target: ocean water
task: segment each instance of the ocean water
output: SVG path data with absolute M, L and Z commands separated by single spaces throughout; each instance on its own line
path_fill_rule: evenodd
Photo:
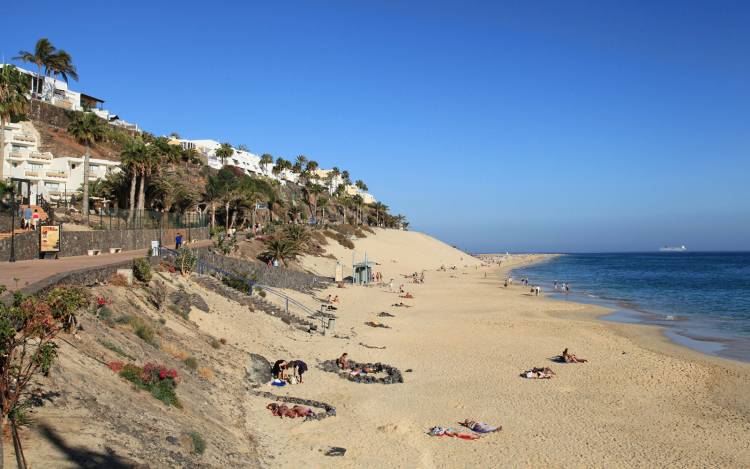
M 665 335 L 676 342 L 703 352 L 750 362 L 750 253 L 686 253 L 572 254 L 557 257 L 545 262 L 518 269 L 513 272 L 514 278 L 528 277 L 530 283 L 541 285 L 546 293 L 561 298 L 607 306 L 615 311 L 602 319 L 608 320 L 655 324 L 665 326 Z M 570 283 L 570 293 L 554 293 L 553 281 Z

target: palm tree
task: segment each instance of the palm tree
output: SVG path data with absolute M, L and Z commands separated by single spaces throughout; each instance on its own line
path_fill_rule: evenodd
M 128 223 L 132 222 L 136 207 L 136 202 L 135 198 L 136 192 L 136 185 L 139 173 L 139 170 L 145 159 L 147 150 L 141 138 L 136 138 L 126 144 L 121 154 L 121 166 L 128 171 L 131 178 L 129 194 L 129 204 Z
M 305 164 L 306 164 L 308 160 L 307 159 L 304 155 L 299 155 L 296 159 L 294 164 L 292 168 L 291 168 L 293 172 L 297 174 L 301 174 L 303 172 Z
M 381 220 L 380 215 L 382 214 L 384 219 L 385 214 L 387 214 L 388 208 L 388 206 L 387 206 L 381 202 L 377 202 L 372 205 L 376 215 L 376 226 L 380 226 Z
M 84 161 L 82 214 L 88 214 L 89 207 L 88 190 L 89 184 L 90 164 L 89 166 L 90 154 L 90 147 L 95 143 L 103 138 L 105 131 L 103 125 L 103 121 L 93 113 L 76 113 L 72 119 L 68 127 L 68 133 L 72 135 L 80 144 L 85 145 L 86 149 Z
M 357 180 L 355 183 L 355 186 L 364 192 L 367 192 L 368 188 L 366 184 L 361 180 Z
M 49 66 L 46 71 L 46 75 L 59 75 L 67 84 L 68 80 L 68 75 L 76 81 L 78 81 L 78 76 L 76 68 L 73 64 L 71 55 L 63 50 L 58 50 L 51 58 Z
M 311 214 L 313 218 L 316 218 L 317 210 L 317 200 L 319 196 L 325 192 L 324 187 L 317 184 L 312 184 L 305 187 L 304 190 L 306 195 L 307 201 L 310 207 Z
M 262 254 L 267 258 L 279 260 L 285 267 L 288 260 L 292 260 L 298 256 L 301 252 L 300 246 L 294 241 L 283 236 L 277 236 L 266 242 L 266 251 Z
M 162 219 L 166 220 L 172 208 L 177 204 L 187 202 L 189 204 L 197 198 L 195 194 L 177 175 L 166 175 L 156 178 L 153 185 L 155 190 L 155 195 L 162 206 Z
M 273 164 L 274 161 L 272 155 L 268 154 L 269 153 L 264 153 L 261 157 L 259 162 L 262 169 L 267 173 L 268 169 L 268 165 Z
M 341 176 L 345 185 L 349 185 L 351 184 L 350 175 L 348 170 L 345 170 L 341 172 Z
M 35 93 L 41 95 L 43 88 L 42 68 L 46 75 L 60 75 L 66 83 L 69 76 L 77 81 L 78 77 L 76 69 L 72 62 L 70 54 L 63 50 L 57 50 L 47 38 L 40 38 L 35 45 L 34 52 L 24 51 L 19 51 L 19 55 L 13 59 L 35 64 L 37 67 L 37 81 Z
M 25 114 L 28 106 L 28 101 L 26 97 L 27 87 L 27 83 L 24 75 L 11 65 L 4 65 L 0 71 L 0 157 L 4 156 L 5 138 L 5 127 L 6 123 L 17 117 Z M 0 181 L 4 176 L 2 173 L 2 166 L 0 166 Z
M 216 156 L 220 158 L 223 167 L 225 165 L 226 159 L 231 157 L 234 153 L 234 150 L 229 143 L 222 143 L 220 147 L 216 151 Z

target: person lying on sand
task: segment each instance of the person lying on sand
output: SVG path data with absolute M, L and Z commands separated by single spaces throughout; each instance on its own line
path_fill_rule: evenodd
M 380 317 L 394 317 L 396 316 L 392 314 L 387 312 L 381 312 L 377 315 Z
M 332 301 L 331 299 L 332 303 L 336 303 L 336 304 L 340 303 L 340 301 L 338 295 L 336 295 L 333 299 Z
M 551 379 L 555 374 L 551 369 L 547 367 L 543 368 L 539 368 L 535 367 L 530 370 L 524 371 L 520 376 L 530 379 Z
M 408 305 L 402 302 L 401 302 L 391 305 L 394 307 L 411 307 L 411 305 Z
M 477 436 L 479 435 L 461 433 L 457 432 L 450 428 L 444 428 L 437 426 L 439 427 L 434 427 L 429 430 L 428 434 L 432 436 L 444 436 L 457 438 L 469 440 L 475 440 L 481 437 Z
M 364 324 L 370 326 L 370 327 L 381 328 L 390 328 L 390 326 L 388 326 L 382 323 L 373 321 L 368 321 Z
M 286 417 L 290 418 L 305 417 L 312 415 L 314 413 L 311 408 L 304 406 L 296 405 L 291 408 L 284 404 L 269 403 L 266 408 L 271 411 L 273 416 L 278 416 L 281 418 Z
M 565 348 L 560 356 L 561 359 L 566 363 L 584 363 L 588 361 L 588 360 L 581 358 L 576 357 L 576 355 L 568 352 L 568 348 Z
M 464 426 L 477 433 L 489 433 L 496 432 L 502 430 L 502 426 L 492 426 L 488 424 L 482 422 L 478 422 L 467 419 L 464 421 L 458 423 L 463 426 Z
M 410 299 L 414 299 L 414 297 L 411 293 L 407 292 L 403 295 L 398 296 L 401 298 Z
M 336 361 L 337 364 L 339 368 L 344 369 L 344 370 L 349 369 L 350 363 L 349 365 L 348 353 L 343 353 Z

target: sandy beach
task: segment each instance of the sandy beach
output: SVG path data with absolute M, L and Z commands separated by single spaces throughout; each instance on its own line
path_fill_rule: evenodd
M 477 260 L 421 233 L 377 229 L 377 234 L 355 242 L 357 261 L 367 254 L 387 283 L 392 278 L 397 289 L 401 283 L 415 298 L 403 300 L 383 286 L 331 288 L 318 294 L 340 296 L 335 336 L 309 335 L 259 313 L 247 321 L 237 321 L 230 301 L 205 292 L 215 314 L 196 313 L 194 320 L 208 333 L 223 337 L 243 350 L 275 359 L 303 359 L 311 366 L 303 384 L 264 390 L 328 402 L 337 407 L 337 416 L 316 423 L 272 417 L 265 407 L 266 399 L 250 396 L 241 405 L 252 421 L 263 465 L 280 467 L 750 467 L 750 365 L 704 355 L 669 343 L 655 327 L 609 323 L 595 319 L 606 311 L 595 307 L 531 296 L 524 286 L 502 287 L 507 271 L 525 263 L 543 261 L 544 256 L 512 256 L 500 265 L 485 267 Z M 338 358 L 345 351 L 357 362 L 384 362 L 404 371 L 404 383 L 390 385 L 353 383 L 317 368 L 322 361 Z M 467 418 L 503 426 L 503 430 L 474 441 L 426 435 L 432 426 L 460 428 L 458 422 Z M 316 257 L 302 260 L 306 268 L 332 276 L 336 259 Z M 530 380 L 519 377 L 519 372 L 535 366 L 552 368 L 557 375 L 551 380 Z M 549 360 L 566 348 L 590 361 L 584 364 L 558 364 Z M 352 251 L 334 244 L 326 249 L 344 265 L 351 265 Z M 403 275 L 425 270 L 425 284 L 408 283 Z M 332 446 L 347 448 L 345 457 L 326 457 L 323 451 Z M 316 309 L 321 302 L 300 293 L 288 292 L 300 301 Z M 366 327 L 365 321 L 383 321 L 390 329 Z M 410 308 L 391 307 L 401 300 Z M 396 317 L 377 317 L 383 310 Z

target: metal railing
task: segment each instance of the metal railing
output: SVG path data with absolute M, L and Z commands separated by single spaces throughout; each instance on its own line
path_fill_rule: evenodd
M 275 289 L 251 280 L 234 272 L 230 272 L 202 260 L 197 260 L 196 267 L 196 272 L 203 275 L 209 273 L 218 274 L 224 277 L 228 277 L 245 283 L 248 287 L 248 296 L 252 297 L 254 291 L 260 290 L 276 297 L 282 302 L 285 311 L 288 316 L 295 307 L 302 313 L 297 313 L 309 319 L 321 321 L 321 331 L 324 331 L 328 325 L 328 318 L 285 294 Z M 176 257 L 177 251 L 160 246 L 159 251 L 160 257 L 164 259 Z

